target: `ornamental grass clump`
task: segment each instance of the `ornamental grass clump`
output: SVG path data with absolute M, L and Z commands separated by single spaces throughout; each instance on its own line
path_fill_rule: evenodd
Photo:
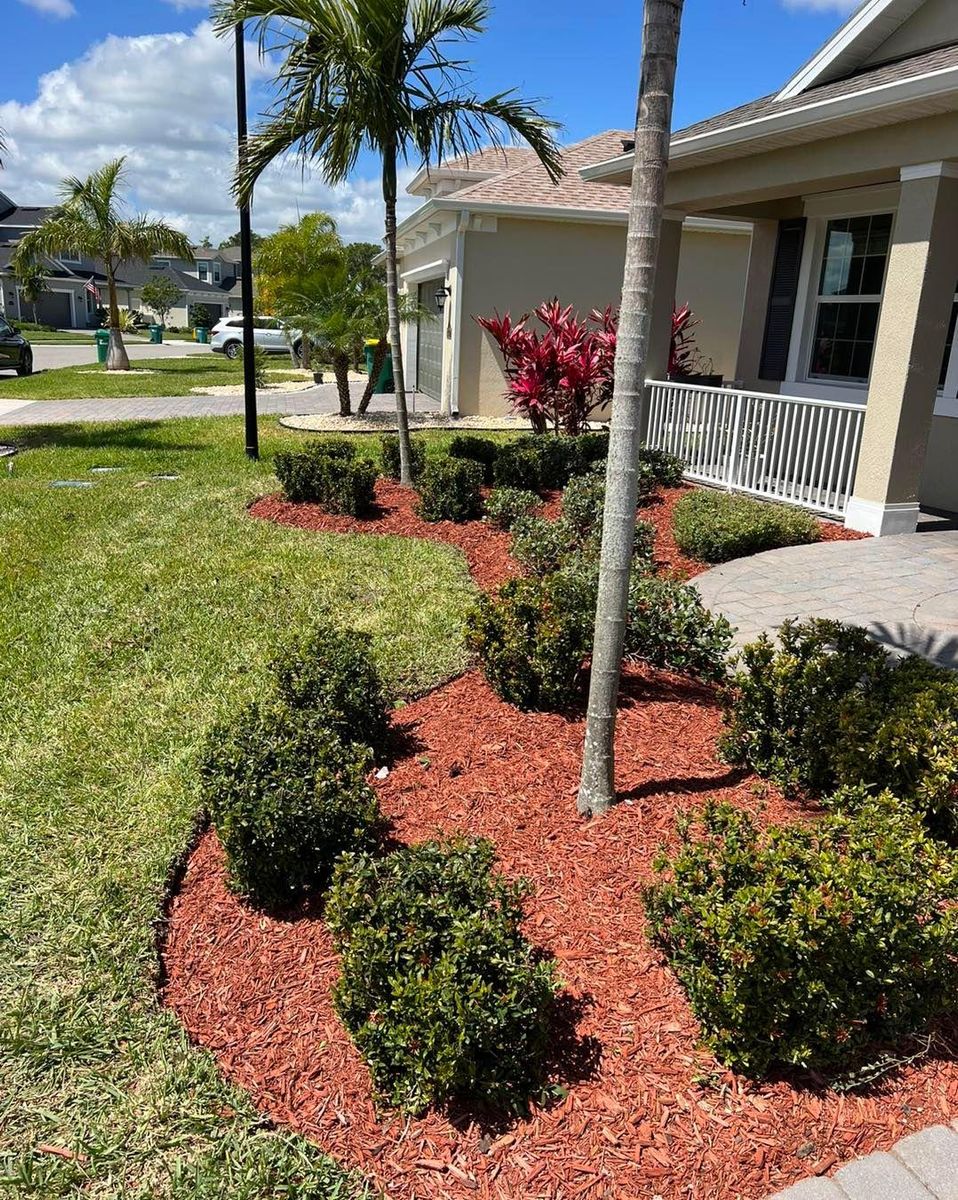
M 400 477 L 400 458 L 399 437 L 395 434 L 382 435 L 380 442 L 383 473 L 387 478 L 398 481 Z M 414 479 L 419 478 L 425 466 L 426 458 L 425 444 L 420 438 L 410 437 L 411 468 Z
M 479 518 L 482 514 L 482 491 L 483 465 L 468 459 L 442 458 L 428 463 L 422 474 L 419 487 L 420 499 L 417 511 L 422 519 L 430 522 L 449 521 L 460 523 Z
M 958 866 L 952 853 L 929 836 L 910 807 L 887 792 L 873 798 L 862 793 L 842 804 L 854 814 L 832 815 L 808 824 L 760 829 L 750 816 L 727 805 L 707 804 L 697 828 L 688 816 L 681 821 L 678 853 L 656 859 L 657 880 L 644 894 L 651 928 L 687 993 L 705 1039 L 725 1066 L 759 1077 L 782 1065 L 839 1073 L 858 1072 L 901 1051 L 937 1017 L 955 1008 L 958 977 Z
M 698 489 L 683 497 L 675 506 L 673 520 L 675 540 L 682 552 L 703 562 L 718 563 L 782 547 L 816 542 L 821 539 L 821 528 L 812 515 L 799 509 L 714 490 Z
M 357 457 L 355 445 L 343 438 L 308 441 L 301 450 L 276 454 L 275 469 L 287 499 L 293 502 L 317 503 L 331 513 L 355 516 L 369 515 L 374 505 L 374 490 L 377 474 L 375 466 L 367 460 Z
M 338 865 L 326 908 L 326 919 L 342 961 L 342 975 L 334 990 L 334 1006 L 367 1064 L 380 1100 L 412 1114 L 457 1098 L 515 1112 L 525 1112 L 529 1099 L 542 1094 L 552 1006 L 559 987 L 552 963 L 540 959 L 522 934 L 523 903 L 530 886 L 523 881 L 511 881 L 494 871 L 494 848 L 489 841 L 460 839 L 444 843 L 426 843 L 379 858 L 366 854 L 347 854 Z

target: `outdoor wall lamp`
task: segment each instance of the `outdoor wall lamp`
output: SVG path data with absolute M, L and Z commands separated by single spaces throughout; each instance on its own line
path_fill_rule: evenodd
M 439 315 L 443 314 L 447 298 L 451 295 L 451 289 L 443 283 L 435 293 L 435 299 L 437 311 Z

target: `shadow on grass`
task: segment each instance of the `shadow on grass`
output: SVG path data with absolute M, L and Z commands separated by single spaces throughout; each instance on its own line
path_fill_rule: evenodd
M 176 443 L 163 440 L 155 436 L 159 428 L 168 423 L 162 418 L 118 422 L 90 423 L 80 422 L 0 427 L 0 440 L 6 440 L 22 451 L 55 448 L 99 450 L 145 450 L 158 453 L 178 453 L 210 451 L 209 443 Z

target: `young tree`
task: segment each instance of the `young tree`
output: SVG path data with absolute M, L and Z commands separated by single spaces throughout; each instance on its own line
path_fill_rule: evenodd
M 240 246 L 241 242 L 241 233 L 238 231 L 228 238 L 220 242 L 218 248 L 221 250 Z M 251 234 L 251 243 L 254 249 L 264 240 L 262 235 L 254 231 Z
M 173 280 L 167 275 L 160 273 L 141 287 L 141 298 L 143 305 L 149 309 L 155 314 L 160 325 L 165 326 L 167 317 L 170 311 L 181 303 L 184 297 L 184 293 Z
M 249 140 L 247 158 L 236 179 L 240 201 L 248 201 L 256 180 L 273 160 L 297 149 L 305 162 L 317 160 L 329 184 L 345 183 L 362 150 L 371 149 L 381 158 L 385 213 L 386 281 L 403 484 L 412 484 L 411 460 L 399 312 L 396 235 L 399 163 L 413 159 L 419 165 L 477 150 L 487 141 L 501 146 L 504 130 L 525 140 L 536 152 L 554 180 L 561 172 L 559 152 L 552 135 L 558 126 L 510 91 L 483 98 L 465 87 L 465 64 L 447 54 L 447 43 L 482 33 L 490 10 L 488 0 L 215 0 L 212 7 L 214 27 L 221 34 L 231 34 L 238 22 L 256 21 L 261 48 L 279 56 L 278 99 L 265 124 Z
M 607 499 L 604 515 L 599 585 L 585 741 L 577 811 L 588 816 L 604 814 L 614 800 L 614 738 L 638 494 L 638 467 L 648 346 L 669 153 L 674 86 L 683 0 L 645 0 L 643 37 L 633 173 L 622 302 L 619 320 L 607 474 Z
M 42 264 L 36 261 L 23 261 L 16 264 L 14 272 L 17 287 L 23 300 L 30 304 L 32 308 L 34 325 L 38 323 L 37 312 L 37 305 L 45 294 L 50 290 L 46 281 L 46 272 Z
M 14 268 L 46 255 L 56 255 L 71 251 L 101 262 L 108 281 L 110 337 L 106 370 L 128 370 L 130 366 L 121 331 L 116 281 L 117 270 L 122 262 L 146 262 L 155 254 L 167 254 L 192 262 L 193 256 L 188 236 L 163 223 L 140 215 L 125 219 L 119 193 L 125 181 L 125 159 L 121 157 L 106 164 L 83 180 L 73 177 L 64 180 L 61 190 L 61 203 L 41 225 L 20 239 L 13 256 Z

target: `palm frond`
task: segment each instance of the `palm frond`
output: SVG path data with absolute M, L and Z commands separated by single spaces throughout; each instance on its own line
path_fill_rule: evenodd
M 156 254 L 166 254 L 193 262 L 193 253 L 190 240 L 187 235 L 163 222 L 150 219 L 144 216 L 138 216 L 130 220 L 115 224 L 112 241 L 113 255 L 118 261 L 146 261 Z
M 499 149 L 509 141 L 524 140 L 535 152 L 554 183 L 564 174 L 560 150 L 554 135 L 561 126 L 538 113 L 535 103 L 520 99 L 513 91 L 483 99 L 473 96 L 455 96 L 448 99 L 435 99 L 419 107 L 413 114 L 415 146 L 425 162 L 474 153 L 489 144 Z M 508 139 L 503 136 L 506 131 L 511 135 Z

